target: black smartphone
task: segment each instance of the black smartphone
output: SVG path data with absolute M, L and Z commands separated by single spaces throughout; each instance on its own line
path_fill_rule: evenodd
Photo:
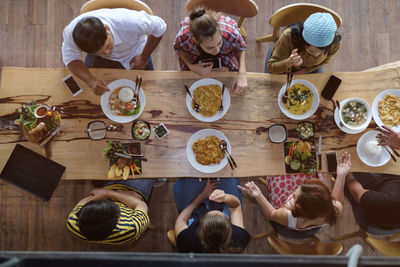
M 75 79 L 74 80 L 73 76 L 70 74 L 63 78 L 63 82 L 67 88 L 71 93 L 74 96 L 76 96 L 82 92 L 82 89 Z
M 342 80 L 337 77 L 333 75 L 331 75 L 328 81 L 323 89 L 321 93 L 321 96 L 330 101 L 338 88 L 342 81 Z
M 335 173 L 337 168 L 337 159 L 336 152 L 330 152 L 326 153 L 326 159 L 328 168 L 328 172 L 331 173 Z
M 213 67 L 211 68 L 216 69 L 217 69 L 222 67 L 221 60 L 221 58 L 217 57 L 219 58 L 213 58 L 201 60 L 199 60 L 199 63 L 212 62 L 213 62 Z

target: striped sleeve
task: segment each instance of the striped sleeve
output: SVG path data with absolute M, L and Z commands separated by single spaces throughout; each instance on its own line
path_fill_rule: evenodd
M 67 229 L 73 233 L 71 234 L 73 234 L 79 238 L 86 241 L 88 240 L 81 232 L 78 225 L 78 221 L 77 214 L 82 207 L 83 205 L 78 203 L 70 213 L 67 220 Z

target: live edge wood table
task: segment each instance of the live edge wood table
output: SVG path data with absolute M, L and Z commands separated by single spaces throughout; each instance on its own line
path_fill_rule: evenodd
M 92 69 L 94 75 L 108 82 L 122 78 L 134 80 L 137 74 L 143 77 L 142 87 L 145 93 L 146 101 L 144 112 L 140 118 L 149 122 L 152 127 L 163 121 L 171 133 L 165 138 L 159 141 L 152 132 L 149 140 L 142 142 L 142 149 L 148 161 L 143 163 L 143 178 L 158 177 L 243 177 L 285 174 L 283 144 L 272 144 L 267 139 L 266 128 L 275 123 L 284 123 L 289 131 L 289 136 L 295 137 L 295 127 L 298 122 L 283 116 L 277 104 L 278 93 L 286 79 L 286 75 L 275 75 L 256 73 L 247 73 L 248 87 L 240 96 L 232 96 L 229 110 L 222 120 L 211 123 L 200 122 L 191 116 L 186 106 L 184 84 L 190 85 L 201 77 L 189 72 L 108 70 L 110 69 Z M 96 95 L 81 81 L 84 92 L 75 97 L 71 96 L 62 83 L 62 78 L 70 72 L 66 69 L 8 68 L 3 68 L 0 95 L 0 168 L 1 170 L 17 142 L 41 154 L 39 146 L 26 141 L 20 134 L 19 127 L 13 123 L 18 116 L 16 109 L 29 100 L 34 100 L 63 108 L 62 119 L 66 123 L 60 134 L 52 142 L 53 155 L 51 159 L 67 167 L 63 179 L 71 180 L 80 179 L 106 179 L 109 165 L 102 155 L 107 140 L 131 140 L 131 123 L 124 124 L 122 132 L 108 132 L 105 140 L 96 141 L 90 140 L 84 131 L 90 121 L 101 120 L 108 124 L 113 123 L 104 116 L 100 106 L 100 97 Z M 191 135 L 197 131 L 206 128 L 212 128 L 223 132 L 231 142 L 233 155 L 239 167 L 233 171 L 227 166 L 219 172 L 212 174 L 204 174 L 195 170 L 189 163 L 186 157 L 186 144 Z M 400 175 L 400 164 L 392 161 L 379 168 L 368 167 L 359 160 L 356 150 L 357 139 L 365 132 L 355 135 L 346 134 L 337 127 L 333 118 L 333 104 L 321 98 L 320 105 L 317 111 L 309 120 L 316 122 L 316 136 L 323 135 L 322 148 L 323 154 L 328 151 L 337 151 L 338 155 L 347 150 L 352 155 L 352 171 L 389 173 Z M 333 73 L 344 81 L 335 95 L 335 99 L 341 100 L 351 97 L 362 97 L 371 105 L 376 95 L 385 89 L 400 88 L 400 67 L 376 71 L 353 73 Z M 320 92 L 332 73 L 295 75 L 294 79 L 306 79 L 315 85 Z M 229 87 L 236 73 L 226 72 L 216 72 L 208 76 L 226 83 Z M 325 155 L 322 155 L 322 171 L 326 171 Z M 373 129 L 375 125 L 373 120 L 366 131 Z

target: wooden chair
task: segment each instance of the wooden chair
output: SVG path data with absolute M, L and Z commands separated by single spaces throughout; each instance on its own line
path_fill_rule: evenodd
M 168 239 L 173 246 L 176 247 L 176 237 L 175 230 L 169 230 L 167 233 L 167 235 Z
M 271 229 L 271 231 L 253 236 L 252 238 L 255 239 L 266 237 L 269 243 L 278 253 L 286 255 L 339 255 L 343 249 L 342 245 L 338 242 L 322 242 L 318 237 L 314 236 L 305 240 L 300 244 L 295 244 L 279 238 L 275 231 Z
M 400 232 L 390 235 L 387 240 L 376 239 L 369 233 L 360 228 L 358 231 L 339 236 L 332 239 L 336 241 L 340 240 L 344 240 L 356 237 L 360 237 L 374 250 L 380 253 L 385 256 L 389 256 L 400 257 L 400 241 L 391 241 L 396 238 L 400 238 Z
M 90 0 L 82 5 L 81 10 L 80 9 L 81 14 L 91 11 L 103 8 L 126 8 L 128 9 L 141 11 L 143 10 L 147 13 L 151 15 L 153 14 L 153 13 L 150 7 L 144 3 L 140 1 L 136 0 Z
M 323 6 L 315 4 L 307 3 L 298 3 L 294 4 L 288 5 L 279 9 L 273 13 L 268 23 L 273 27 L 273 33 L 256 39 L 256 43 L 267 42 L 271 42 L 275 41 L 279 38 L 280 34 L 280 28 L 300 21 L 304 21 L 312 14 L 317 12 L 321 12 L 330 13 L 334 18 L 338 28 L 342 25 L 342 19 L 339 14 L 332 10 Z
M 247 37 L 247 34 L 243 27 L 243 24 L 246 18 L 250 18 L 256 16 L 258 13 L 258 7 L 256 3 L 252 0 L 188 0 L 187 5 L 187 9 L 190 11 L 197 7 L 202 6 L 208 9 L 215 10 L 215 11 L 240 17 L 238 22 L 238 26 L 240 30 L 241 35 L 245 38 Z

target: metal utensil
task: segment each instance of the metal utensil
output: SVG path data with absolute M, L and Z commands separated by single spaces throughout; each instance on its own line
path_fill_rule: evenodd
M 319 168 L 317 169 L 321 170 L 322 168 L 321 152 L 322 148 L 322 136 L 319 136 L 319 139 L 318 152 Z
M 382 135 L 384 134 L 379 133 L 378 135 L 377 133 L 377 137 L 379 144 L 382 140 L 383 141 L 384 136 Z M 396 156 L 399 157 L 400 157 L 400 155 L 395 149 L 391 148 L 391 149 Z
M 116 125 L 112 125 L 112 124 L 108 126 L 103 128 L 91 129 L 87 129 L 84 131 L 88 132 L 92 132 L 100 130 L 115 131 L 123 128 L 123 125 L 120 124 Z
M 397 162 L 396 158 L 394 156 L 386 146 L 383 146 L 390 155 L 394 162 Z
M 282 101 L 285 105 L 287 103 L 288 99 L 288 90 L 290 87 L 291 81 L 292 83 L 293 73 L 293 69 L 291 68 L 289 72 L 287 74 L 287 81 L 286 85 L 285 92 L 282 97 Z
M 201 112 L 201 107 L 197 104 L 193 98 L 193 97 L 187 85 L 184 85 L 185 88 L 187 93 L 191 98 L 194 104 L 194 110 L 199 113 Z
M 223 111 L 223 97 L 225 89 L 225 84 L 223 84 L 221 98 L 221 102 L 220 111 Z
M 143 161 L 147 161 L 147 158 L 143 157 L 143 155 L 138 155 L 128 154 L 116 152 L 113 154 L 116 155 L 116 156 L 128 159 L 139 159 Z
M 51 133 L 49 136 L 39 143 L 40 146 L 42 147 L 46 145 L 56 134 L 60 132 L 63 127 L 64 127 L 65 123 L 62 123 L 61 125 L 52 132 Z
M 340 110 L 340 103 L 337 99 L 336 101 L 336 104 L 339 110 Z
M 220 142 L 220 146 L 223 151 L 224 151 L 227 156 L 227 158 L 231 160 L 234 167 L 237 168 L 237 165 L 233 158 L 230 154 L 227 149 L 227 144 L 225 140 L 221 140 Z

